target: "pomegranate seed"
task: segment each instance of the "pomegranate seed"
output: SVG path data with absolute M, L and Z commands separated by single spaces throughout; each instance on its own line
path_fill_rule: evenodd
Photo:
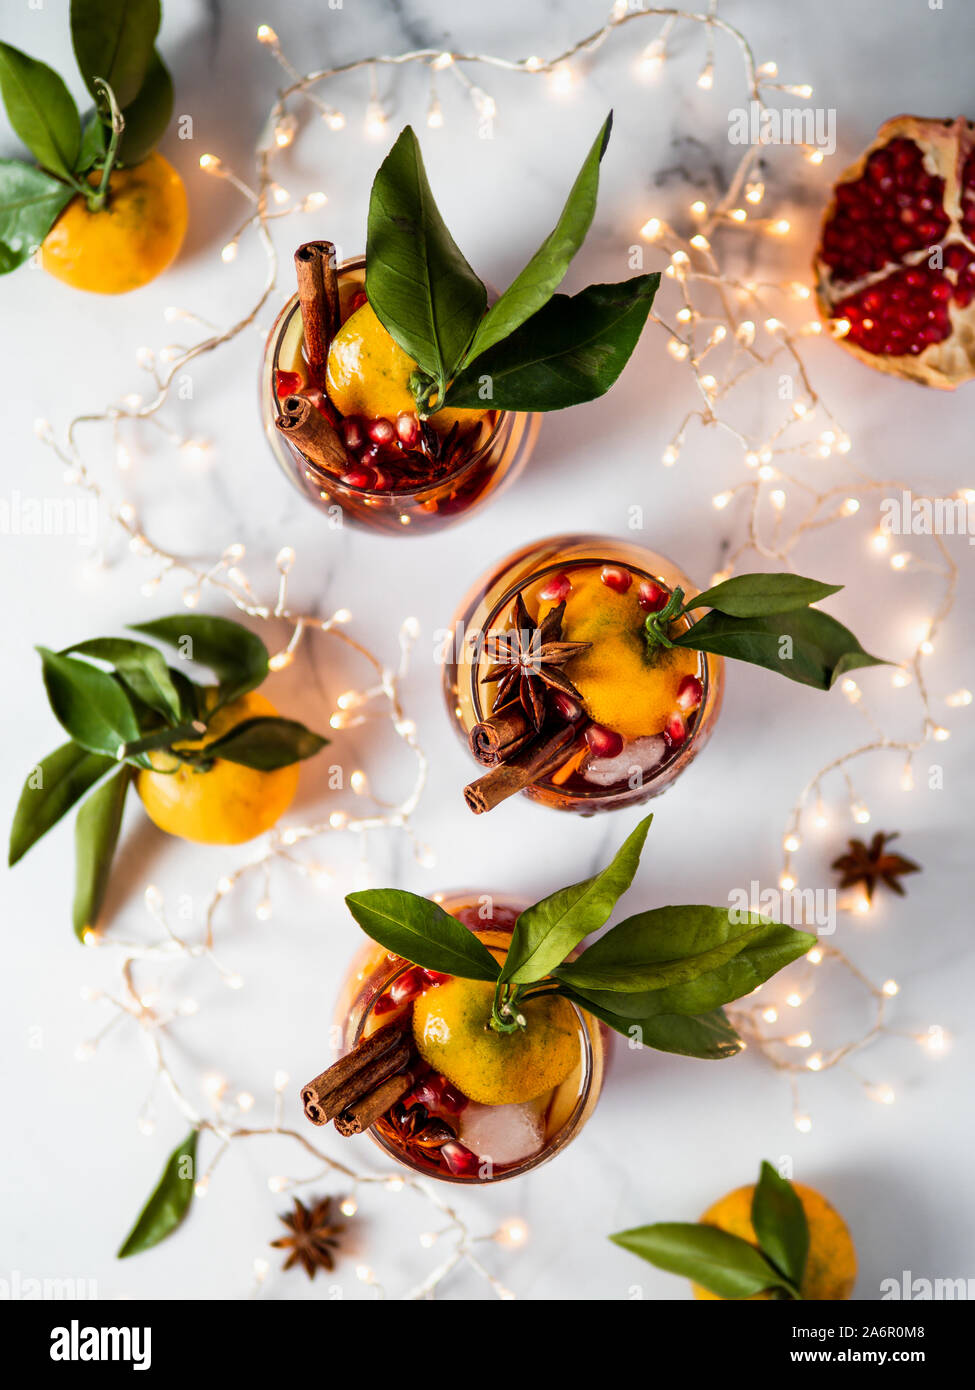
M 563 572 L 559 572 L 548 579 L 539 591 L 538 595 L 540 599 L 557 603 L 562 601 L 571 591 L 572 585 L 568 575 Z
M 402 412 L 396 417 L 395 432 L 399 439 L 407 446 L 412 446 L 416 441 L 419 435 L 419 422 L 416 416 L 406 412 Z
M 614 566 L 607 566 L 602 569 L 600 577 L 603 584 L 615 592 L 625 595 L 632 583 L 632 576 L 627 570 Z
M 365 467 L 356 467 L 342 475 L 341 481 L 348 486 L 371 491 L 375 489 L 375 473 L 372 469 Z
M 436 1074 L 424 1078 L 418 1082 L 404 1099 L 404 1104 L 411 1106 L 418 1103 L 426 1107 L 428 1111 L 442 1111 L 452 1114 L 459 1114 L 469 1103 L 468 1098 L 443 1076 Z
M 387 989 L 375 1002 L 372 1009 L 373 1014 L 378 1017 L 400 1007 L 392 997 L 391 993 Z
M 645 581 L 640 584 L 637 597 L 640 607 L 649 612 L 660 611 L 666 604 L 669 598 L 668 592 L 657 584 L 651 581 Z
M 375 443 L 385 445 L 392 443 L 396 435 L 393 425 L 388 419 L 381 417 L 368 422 L 367 431 L 370 439 Z
M 581 705 L 571 697 L 559 691 L 553 691 L 550 696 L 550 701 L 552 706 L 561 718 L 571 723 L 578 721 L 582 716 L 584 712 Z
M 455 1175 L 466 1176 L 478 1176 L 479 1160 L 473 1152 L 459 1141 L 451 1140 L 444 1144 L 440 1149 L 440 1153 L 450 1172 Z
M 585 731 L 585 739 L 591 752 L 598 758 L 611 758 L 617 756 L 622 750 L 624 741 L 620 734 L 602 725 L 593 723 Z
M 350 302 L 350 315 L 358 309 L 368 302 L 365 290 L 359 290 L 353 296 Z
M 452 978 L 449 974 L 445 974 L 427 969 L 423 969 L 423 973 L 429 986 L 436 986 L 444 983 L 448 981 Z
M 298 393 L 302 385 L 302 377 L 297 373 L 276 369 L 275 376 L 275 390 L 279 399 Z
M 359 416 L 350 415 L 343 420 L 341 428 L 343 440 L 347 448 L 355 452 L 360 450 L 365 445 L 364 423 Z
M 679 685 L 676 698 L 679 708 L 686 712 L 694 711 L 700 706 L 703 696 L 703 685 L 697 677 L 692 675 L 685 675 Z
M 666 737 L 672 746 L 678 746 L 683 743 L 686 738 L 686 726 L 683 718 L 680 714 L 676 713 L 669 718 L 664 731 Z
M 397 1005 L 402 1005 L 417 997 L 427 986 L 422 967 L 413 967 L 395 980 L 391 985 L 388 992 Z

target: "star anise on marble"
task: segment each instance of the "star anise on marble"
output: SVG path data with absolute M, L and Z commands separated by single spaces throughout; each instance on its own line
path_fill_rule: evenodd
M 868 845 L 861 840 L 856 838 L 848 840 L 849 852 L 837 858 L 831 866 L 842 874 L 840 888 L 847 888 L 862 882 L 868 902 L 872 899 L 873 890 L 879 881 L 884 883 L 897 894 L 904 895 L 906 890 L 899 881 L 901 876 L 921 870 L 919 865 L 901 855 L 888 853 L 885 846 L 898 837 L 898 832 L 886 833 L 877 831 Z
M 493 713 L 512 702 L 519 702 L 536 731 L 541 728 L 545 717 L 545 689 L 550 688 L 581 702 L 580 693 L 561 669 L 572 657 L 587 649 L 591 643 L 561 641 L 561 630 L 565 604 L 564 600 L 547 612 L 540 623 L 531 618 L 520 593 L 515 599 L 515 627 L 489 638 L 489 655 L 496 659 L 481 678 L 482 683 L 498 681 L 492 708 Z
M 290 1251 L 282 1269 L 287 1270 L 300 1263 L 311 1280 L 319 1269 L 331 1270 L 335 1267 L 333 1251 L 340 1243 L 338 1237 L 344 1232 L 344 1226 L 332 1224 L 330 1213 L 331 1197 L 315 1200 L 307 1207 L 295 1196 L 293 1211 L 283 1214 L 279 1218 L 291 1233 L 269 1243 L 272 1247 Z

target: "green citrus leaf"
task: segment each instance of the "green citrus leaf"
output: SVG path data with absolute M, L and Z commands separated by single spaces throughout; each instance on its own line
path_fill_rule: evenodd
M 181 719 L 181 700 L 162 655 L 155 647 L 130 639 L 109 637 L 92 639 L 74 645 L 62 651 L 61 656 L 75 654 L 101 660 L 114 666 L 124 685 L 142 702 L 171 722 L 179 723 Z
M 218 616 L 177 614 L 143 624 L 131 625 L 133 630 L 176 647 L 183 659 L 206 666 L 217 675 L 219 682 L 218 707 L 254 689 L 264 681 L 268 673 L 268 653 L 263 641 L 254 633 L 240 624 Z
M 161 16 L 160 0 L 71 0 L 71 35 L 77 63 L 88 90 L 100 101 L 95 79 L 100 78 L 110 86 L 120 107 L 127 108 L 140 93 L 150 67 Z
M 498 962 L 478 938 L 431 900 L 405 891 L 386 889 L 361 891 L 347 896 L 345 900 L 352 915 L 366 934 L 390 951 L 424 968 L 469 979 L 495 981 L 501 972 Z
M 745 1299 L 765 1290 L 781 1288 L 797 1296 L 795 1292 L 756 1248 L 740 1238 L 712 1226 L 697 1223 L 658 1223 L 617 1233 L 609 1237 L 613 1242 L 659 1268 L 688 1278 L 726 1299 Z
M 560 890 L 523 911 L 517 920 L 501 975 L 502 979 L 518 985 L 543 979 L 559 966 L 586 935 L 604 925 L 618 900 L 632 883 L 653 816 L 649 815 L 640 822 L 605 869 L 591 878 Z
M 577 960 L 557 967 L 554 975 L 574 988 L 635 994 L 682 985 L 726 963 L 769 926 L 768 920 L 755 914 L 731 913 L 728 908 L 687 905 L 649 910 L 620 922 L 586 950 Z
M 95 791 L 81 806 L 76 820 L 75 894 L 73 908 L 73 923 L 75 934 L 82 940 L 87 930 L 97 928 L 99 915 L 108 885 L 111 867 L 120 829 L 125 799 L 132 774 L 131 767 L 123 766 L 118 772 Z
M 79 175 L 89 172 L 95 165 L 103 162 L 107 152 L 108 130 L 97 112 L 92 112 L 87 118 L 83 127 L 81 144 L 75 171 Z
M 743 1042 L 720 1009 L 700 1016 L 685 1016 L 661 1014 L 644 1017 L 625 1017 L 582 991 L 574 991 L 563 985 L 558 991 L 628 1039 L 632 1046 L 643 1046 L 674 1054 L 706 1060 L 719 1060 L 732 1057 L 742 1050 Z
M 790 613 L 737 618 L 713 610 L 674 641 L 674 645 L 741 660 L 767 668 L 800 683 L 826 690 L 851 669 L 888 663 L 867 653 L 853 634 L 835 619 L 816 609 L 805 608 Z
M 118 765 L 115 758 L 89 752 L 73 742 L 68 742 L 44 758 L 28 775 L 21 793 L 10 833 L 8 864 L 12 866 L 106 773 Z
M 42 166 L 54 173 L 69 177 L 76 166 L 81 141 L 81 126 L 78 110 L 63 80 L 53 69 L 8 44 L 0 42 L 0 90 L 11 126 Z
M 438 384 L 440 392 L 462 358 L 486 306 L 486 290 L 454 242 L 435 203 L 425 171 L 419 144 L 411 127 L 405 127 L 374 178 L 369 205 L 366 259 L 366 292 L 372 308 L 391 336 Z
M 42 647 L 37 647 L 42 659 L 44 680 L 51 707 L 58 721 L 75 742 L 91 752 L 116 757 L 122 745 L 139 739 L 140 729 L 132 706 L 122 687 L 109 675 L 76 658 L 60 655 Z
M 222 737 L 208 744 L 204 750 L 206 758 L 215 757 L 263 771 L 271 771 L 314 756 L 330 741 L 313 732 L 299 722 L 277 717 L 256 717 L 241 722 Z
M 169 1156 L 159 1181 L 132 1229 L 117 1253 L 117 1258 L 121 1259 L 147 1250 L 166 1238 L 177 1228 L 186 1215 L 193 1197 L 196 1172 L 197 1131 L 193 1130 Z
M 708 607 L 730 616 L 743 618 L 784 613 L 807 607 L 841 590 L 843 585 L 831 585 L 790 573 L 750 574 L 736 576 L 703 592 L 684 605 L 686 611 Z
M 134 101 L 123 110 L 125 126 L 119 145 L 119 159 L 128 166 L 140 162 L 155 148 L 170 123 L 173 107 L 173 86 L 170 74 L 158 52 L 154 50 L 141 88 Z
M 548 301 L 563 279 L 571 261 L 581 246 L 591 225 L 596 207 L 600 163 L 609 141 L 613 120 L 611 112 L 597 136 L 575 181 L 555 227 L 529 262 L 508 288 L 489 309 L 479 324 L 463 362 L 464 367 L 519 327 Z
M 655 272 L 616 284 L 592 285 L 575 296 L 555 295 L 522 325 L 464 369 L 453 379 L 443 401 L 447 407 L 547 412 L 564 408 L 602 396 L 614 383 L 634 350 L 649 314 L 661 276 Z
M 751 1208 L 751 1219 L 759 1245 L 766 1256 L 796 1288 L 801 1288 L 809 1249 L 809 1230 L 806 1214 L 795 1188 L 768 1161 L 763 1161 L 759 1180 L 754 1191 Z
M 47 234 L 57 217 L 73 196 L 72 190 L 63 183 L 40 170 L 16 160 L 0 160 L 0 274 L 8 273 L 28 259 Z

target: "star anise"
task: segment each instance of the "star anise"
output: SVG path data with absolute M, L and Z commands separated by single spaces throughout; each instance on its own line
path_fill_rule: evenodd
M 295 1196 L 293 1211 L 283 1214 L 279 1218 L 292 1233 L 270 1242 L 272 1247 L 290 1251 L 282 1269 L 287 1270 L 300 1262 L 309 1278 L 313 1279 L 319 1268 L 330 1270 L 334 1268 L 333 1249 L 339 1245 L 338 1237 L 344 1230 L 343 1225 L 333 1225 L 330 1219 L 330 1197 L 314 1201 L 308 1208 Z
M 886 853 L 885 846 L 898 837 L 898 832 L 886 833 L 877 831 L 868 845 L 856 838 L 848 840 L 849 851 L 835 860 L 831 866 L 842 874 L 840 888 L 847 888 L 863 882 L 867 900 L 871 901 L 874 888 L 880 880 L 898 895 L 905 895 L 905 889 L 899 881 L 900 876 L 920 871 L 920 866 L 906 858 L 897 854 Z
M 515 701 L 519 702 L 536 731 L 541 728 L 545 717 L 544 695 L 546 686 L 581 702 L 580 693 L 560 668 L 573 657 L 590 646 L 588 642 L 565 642 L 560 639 L 565 600 L 547 612 L 539 625 L 530 616 L 519 593 L 515 601 L 515 627 L 490 638 L 490 653 L 496 660 L 481 679 L 483 683 L 498 681 L 492 708 L 493 713 Z

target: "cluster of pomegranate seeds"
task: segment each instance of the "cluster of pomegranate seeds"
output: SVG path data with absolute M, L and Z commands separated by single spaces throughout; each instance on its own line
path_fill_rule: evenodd
M 969 123 L 898 117 L 880 129 L 877 146 L 834 188 L 834 200 L 824 225 L 818 256 L 820 305 L 829 318 L 848 324 L 840 340 L 881 369 L 949 389 L 975 374 L 971 326 L 957 317 L 975 301 L 975 252 L 964 239 L 975 240 L 975 132 Z
M 872 354 L 894 356 L 919 354 L 928 346 L 942 341 L 950 335 L 952 328 L 948 307 L 954 291 L 942 273 L 922 265 L 895 272 L 876 284 L 837 302 L 833 312 L 850 323 L 850 339 Z
M 821 257 L 841 281 L 853 281 L 899 260 L 907 253 L 933 246 L 945 236 L 951 223 L 943 207 L 945 180 L 925 170 L 923 152 L 912 139 L 897 138 L 868 157 L 862 178 L 841 183 L 835 189 L 836 209 L 823 234 Z
M 469 1102 L 444 1076 L 432 1072 L 425 1077 L 400 1101 L 393 1105 L 388 1113 L 389 1122 L 407 1148 L 417 1151 L 431 1162 L 442 1164 L 453 1175 L 478 1176 L 479 1159 L 468 1147 L 459 1141 L 456 1130 L 445 1116 L 453 1117 L 460 1113 Z

